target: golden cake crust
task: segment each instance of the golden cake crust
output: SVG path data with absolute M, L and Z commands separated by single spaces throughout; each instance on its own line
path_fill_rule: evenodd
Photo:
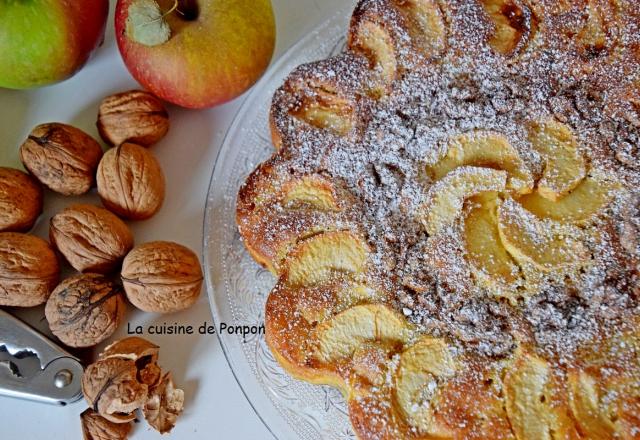
M 253 258 L 279 278 L 267 301 L 265 313 L 266 341 L 280 364 L 294 377 L 313 383 L 337 386 L 347 399 L 351 421 L 359 439 L 583 439 L 640 439 L 640 151 L 640 6 L 630 0 L 360 0 L 352 16 L 345 53 L 296 68 L 274 96 L 269 120 L 276 153 L 250 175 L 237 196 L 237 226 Z

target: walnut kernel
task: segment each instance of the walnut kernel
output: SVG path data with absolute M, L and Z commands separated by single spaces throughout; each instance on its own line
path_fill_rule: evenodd
M 124 315 L 125 305 L 122 288 L 113 281 L 101 275 L 95 274 L 82 274 L 67 279 L 57 286 L 51 294 L 46 304 L 45 315 L 53 334 L 65 344 L 72 347 L 86 347 L 93 346 L 103 341 L 112 335 L 120 324 Z
M 142 220 L 153 216 L 160 208 L 164 199 L 165 187 L 164 176 L 159 164 L 153 155 L 143 147 L 130 143 L 125 143 L 106 152 L 98 167 L 97 180 L 98 192 L 105 207 L 121 217 L 133 220 Z
M 66 195 L 79 195 L 88 192 L 95 183 L 95 172 L 102 155 L 102 150 L 100 146 L 92 137 L 80 130 L 69 125 L 58 123 L 47 123 L 35 127 L 19 150 L 21 159 L 26 169 L 39 181 L 45 186 L 56 192 Z
M 132 304 L 143 311 L 164 313 L 168 313 L 186 309 L 194 304 L 200 293 L 203 278 L 200 264 L 198 258 L 193 251 L 177 243 L 157 241 L 143 244 L 134 248 L 124 259 L 121 275 L 126 294 Z
M 104 418 L 90 408 L 81 413 L 81 418 L 83 437 L 84 440 L 125 440 L 127 439 L 132 427 L 130 423 L 114 423 Z
M 100 207 L 84 204 L 77 204 L 69 207 L 52 217 L 50 224 L 50 241 L 64 256 L 73 268 L 81 272 L 110 273 L 117 269 L 122 260 L 133 246 L 133 236 L 127 225 L 115 215 L 109 211 Z
M 42 211 L 43 205 L 43 195 L 42 188 L 38 182 L 29 175 L 19 170 L 5 167 L 0 167 L 0 231 L 25 232 L 31 229 Z
M 44 303 L 59 280 L 59 265 L 55 253 L 46 241 L 31 235 L 3 231 L 0 235 L 0 306 L 12 306 L 27 307 L 34 306 Z
M 167 111 L 161 101 L 154 95 L 148 92 L 139 90 L 131 90 L 131 91 L 115 94 L 104 99 L 100 106 L 97 124 L 98 130 L 103 140 L 114 147 L 126 142 L 130 142 L 147 147 L 156 143 L 165 136 L 169 128 L 169 120 Z

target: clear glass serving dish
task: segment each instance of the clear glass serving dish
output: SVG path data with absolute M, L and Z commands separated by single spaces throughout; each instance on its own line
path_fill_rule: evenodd
M 243 246 L 235 224 L 235 208 L 238 189 L 250 172 L 273 153 L 268 126 L 268 113 L 272 95 L 291 71 L 302 63 L 326 58 L 343 50 L 348 23 L 354 5 L 348 1 L 344 8 L 297 43 L 278 61 L 255 87 L 242 106 L 228 132 L 217 158 L 208 193 L 204 226 L 204 256 L 207 287 L 213 315 L 217 325 L 224 323 L 231 325 L 259 325 L 263 323 L 264 305 L 268 294 L 275 283 L 274 276 L 253 261 Z M 345 402 L 339 391 L 330 387 L 316 386 L 295 380 L 288 376 L 275 360 L 265 343 L 263 335 L 242 336 L 222 334 L 219 338 L 226 357 L 236 379 L 257 414 L 277 439 L 355 439 L 347 415 Z

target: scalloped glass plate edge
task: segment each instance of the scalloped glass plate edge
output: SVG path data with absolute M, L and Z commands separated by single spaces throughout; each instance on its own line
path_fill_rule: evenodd
M 338 11 L 285 52 L 254 87 L 239 109 L 225 137 L 216 159 L 207 196 L 203 229 L 203 244 L 205 280 L 211 309 L 216 328 L 223 322 L 235 325 L 260 325 L 263 321 L 264 302 L 275 281 L 271 275 L 255 263 L 244 249 L 235 225 L 235 202 L 238 189 L 249 173 L 260 163 L 273 153 L 268 126 L 268 111 L 272 94 L 292 69 L 305 62 L 326 58 L 341 51 L 353 5 L 351 1 Z M 240 335 L 222 335 L 217 332 L 222 349 L 235 378 L 254 411 L 276 439 L 355 439 L 349 423 L 344 400 L 338 391 L 332 388 L 312 385 L 292 379 L 280 368 L 260 335 L 249 335 L 243 339 Z

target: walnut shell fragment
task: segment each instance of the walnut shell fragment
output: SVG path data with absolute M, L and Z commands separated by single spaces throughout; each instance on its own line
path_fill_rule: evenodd
M 104 99 L 100 105 L 97 126 L 100 135 L 104 141 L 113 146 L 118 146 L 125 142 L 129 142 L 147 147 L 156 143 L 165 136 L 169 128 L 169 119 L 167 111 L 161 100 L 149 92 L 138 90 L 133 90 L 115 94 Z
M 64 256 L 73 268 L 81 272 L 89 272 L 106 274 L 116 270 L 123 259 L 133 246 L 134 241 L 133 236 L 128 226 L 114 214 L 103 208 L 92 205 L 78 204 L 69 207 L 54 216 L 50 221 L 50 241 Z
M 124 259 L 121 276 L 127 297 L 132 304 L 143 311 L 163 313 L 168 313 L 186 309 L 193 305 L 200 294 L 203 277 L 199 260 L 195 253 L 186 247 L 172 242 L 157 241 L 143 244 L 134 248 Z
M 104 418 L 90 408 L 80 414 L 84 440 L 125 440 L 127 439 L 132 427 L 130 423 L 114 423 Z
M 130 143 L 125 143 L 106 152 L 98 167 L 97 178 L 98 192 L 105 207 L 121 217 L 132 220 L 143 220 L 151 217 L 159 210 L 164 200 L 165 188 L 165 182 L 163 173 L 157 160 L 149 151 L 138 145 Z
M 152 388 L 149 393 L 149 397 L 143 409 L 144 416 L 148 423 L 155 429 L 162 434 L 170 432 L 175 425 L 178 417 L 183 412 L 184 402 L 184 391 L 175 388 L 170 371 L 164 375 L 158 385 Z
M 99 357 L 99 359 L 116 358 L 128 359 L 134 361 L 139 369 L 138 376 L 141 382 L 151 387 L 159 383 L 162 373 L 160 368 L 157 364 L 159 351 L 159 347 L 142 338 L 136 337 L 129 337 L 113 343 L 106 347 Z
M 101 354 L 99 355 L 99 359 L 104 359 L 117 357 L 137 361 L 142 358 L 150 357 L 153 362 L 157 362 L 159 351 L 159 347 L 147 340 L 142 338 L 133 336 L 119 340 L 105 347 Z
M 0 306 L 10 306 L 27 307 L 36 306 L 45 302 L 56 285 L 59 278 L 59 264 L 54 251 L 45 240 L 31 235 L 3 231 L 0 235 Z
M 108 358 L 96 362 L 88 366 L 84 373 L 82 380 L 82 388 L 85 399 L 93 410 L 108 420 L 115 423 L 126 423 L 135 419 L 135 411 L 144 406 L 148 397 L 148 386 L 140 382 L 137 377 L 138 369 L 134 361 L 121 358 Z
M 45 315 L 53 334 L 65 344 L 72 347 L 86 347 L 93 346 L 103 341 L 112 335 L 121 323 L 126 308 L 121 286 L 113 281 L 101 275 L 95 274 L 85 274 L 71 277 L 64 281 L 55 288 L 48 300 L 45 309 Z
M 42 212 L 43 204 L 43 193 L 42 188 L 38 182 L 31 176 L 19 170 L 5 167 L 0 167 L 0 231 L 25 232 L 31 229 L 39 216 Z
M 56 123 L 48 123 L 36 126 L 20 148 L 20 157 L 25 167 L 37 180 L 50 189 L 64 195 L 79 195 L 88 192 L 95 183 L 95 172 L 103 153 L 99 143 L 81 130 L 66 124 Z

